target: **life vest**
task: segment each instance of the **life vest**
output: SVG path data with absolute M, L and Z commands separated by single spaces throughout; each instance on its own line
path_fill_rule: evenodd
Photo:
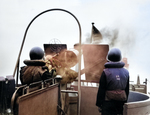
M 125 89 L 127 85 L 129 74 L 128 69 L 127 71 L 124 67 L 123 69 L 124 63 L 120 62 L 113 62 L 108 63 L 104 66 L 108 68 L 104 69 L 105 74 L 106 76 L 107 86 L 105 100 L 115 100 L 124 101 L 128 98 L 125 97 L 127 97 L 125 91 Z

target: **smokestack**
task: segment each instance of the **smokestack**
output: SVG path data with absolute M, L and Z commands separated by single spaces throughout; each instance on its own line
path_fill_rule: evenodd
M 104 64 L 107 62 L 106 57 L 109 50 L 109 46 L 108 45 L 100 44 L 83 44 L 82 47 L 83 54 L 84 64 L 84 69 L 86 80 L 87 81 L 96 82 L 98 83 L 104 68 Z
M 122 60 L 125 64 L 124 68 L 125 66 L 128 70 L 129 67 L 129 64 L 128 63 L 127 58 L 124 57 Z
M 140 85 L 140 78 L 138 74 L 137 81 L 137 85 Z
M 102 39 L 102 35 L 98 29 L 94 26 L 94 23 L 92 23 L 92 27 L 91 38 L 91 43 L 96 44 L 97 44 L 101 43 Z

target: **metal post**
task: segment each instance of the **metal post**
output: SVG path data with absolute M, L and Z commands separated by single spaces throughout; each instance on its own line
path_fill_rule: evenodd
M 18 86 L 18 82 L 19 70 L 19 62 L 18 60 L 17 67 L 17 71 L 16 82 L 16 86 Z
M 79 55 L 80 59 L 79 57 L 78 71 L 78 115 L 80 115 L 80 110 L 81 106 L 80 108 L 81 102 L 81 42 L 80 40 L 79 49 Z

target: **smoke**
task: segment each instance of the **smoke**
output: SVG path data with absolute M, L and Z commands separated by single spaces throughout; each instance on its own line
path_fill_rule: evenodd
M 115 27 L 117 28 L 105 27 L 100 30 L 100 31 L 102 35 L 103 38 L 102 43 L 107 44 L 108 44 L 110 49 L 114 47 L 115 47 L 119 48 L 122 52 L 122 55 L 126 57 L 127 56 L 131 54 L 133 52 L 135 44 L 136 44 L 136 37 L 135 32 L 128 28 L 123 28 Z M 91 37 L 89 33 L 87 34 L 86 35 L 86 39 L 84 43 L 90 43 L 90 41 Z
M 86 44 L 91 43 L 91 37 L 90 33 L 87 33 L 86 36 L 86 38 L 84 42 L 82 43 Z
M 118 38 L 119 30 L 117 29 L 111 29 L 107 27 L 106 27 L 101 30 L 101 31 L 103 38 L 103 42 L 106 43 L 104 42 L 108 43 L 110 47 L 114 47 L 117 42 Z

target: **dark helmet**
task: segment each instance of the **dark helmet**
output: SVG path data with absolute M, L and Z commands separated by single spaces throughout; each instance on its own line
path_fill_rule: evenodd
M 116 62 L 121 61 L 122 56 L 121 55 L 121 51 L 117 48 L 113 48 L 108 52 L 107 59 L 109 61 Z
M 42 59 L 44 55 L 44 51 L 39 47 L 33 47 L 30 51 L 29 56 L 30 54 L 30 59 L 33 60 L 37 60 L 35 59 L 39 60 L 37 59 Z

